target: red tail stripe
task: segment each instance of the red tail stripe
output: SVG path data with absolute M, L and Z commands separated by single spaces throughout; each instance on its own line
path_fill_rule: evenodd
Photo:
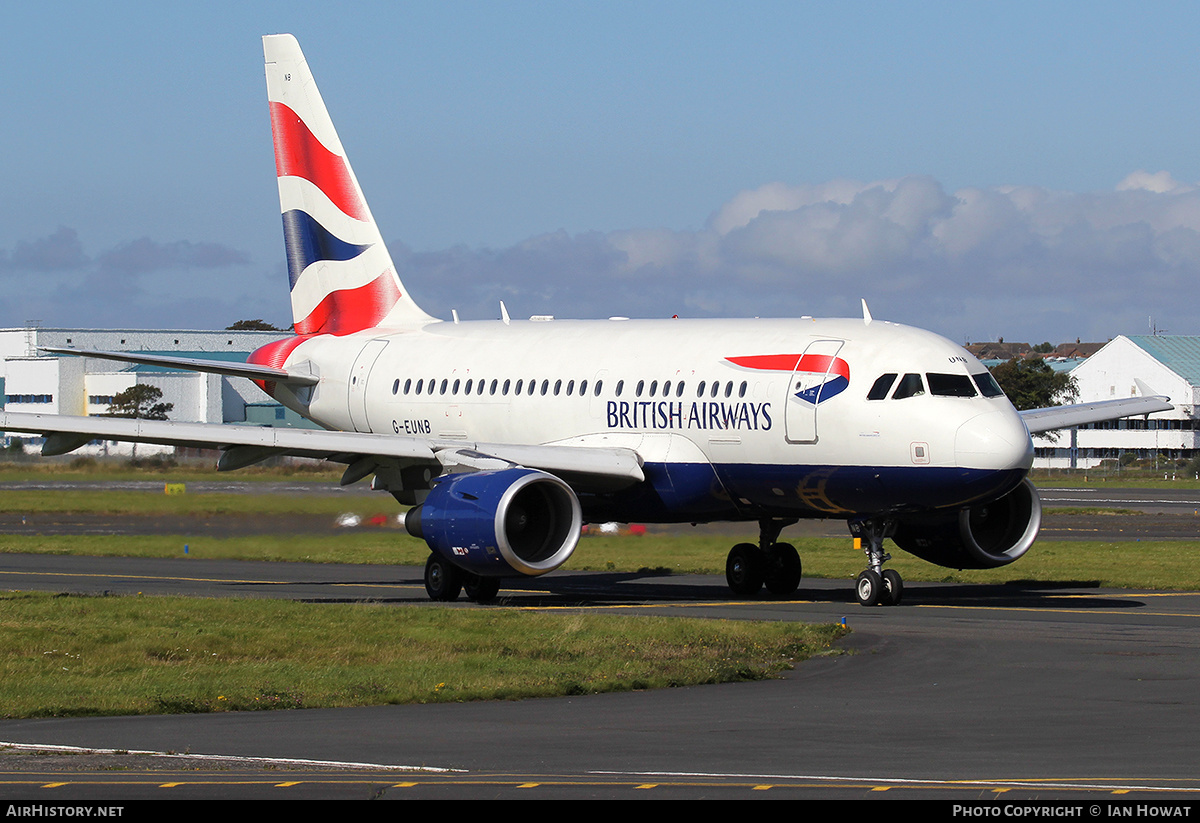
M 345 159 L 329 151 L 312 133 L 304 122 L 290 107 L 278 102 L 270 102 L 270 109 L 277 170 L 277 176 L 296 176 L 311 181 L 344 213 L 356 219 L 365 221 L 369 218 L 366 206 L 358 194 Z
M 297 334 L 318 334 L 322 333 L 339 335 L 348 334 L 376 326 L 395 305 L 401 295 L 391 269 L 362 287 L 331 292 L 302 320 L 295 324 Z

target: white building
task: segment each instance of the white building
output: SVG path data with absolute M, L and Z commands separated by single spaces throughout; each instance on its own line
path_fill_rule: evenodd
M 39 350 L 48 347 L 128 351 L 244 362 L 251 351 L 287 335 L 285 331 L 262 331 L 140 330 L 134 329 L 98 330 L 29 327 L 16 329 L 0 329 L 0 393 L 5 411 L 82 415 L 105 414 L 114 396 L 138 383 L 155 386 L 163 392 L 162 402 L 174 404 L 168 419 L 193 422 L 244 423 L 251 425 L 311 425 L 273 400 L 248 380 L 160 367 L 126 364 L 103 359 L 54 355 Z M 78 452 L 128 453 L 130 445 L 97 443 Z M 140 446 L 139 454 L 152 452 L 153 447 Z M 23 438 L 26 442 L 36 444 L 39 438 Z
M 1035 468 L 1094 468 L 1104 460 L 1119 460 L 1123 455 L 1132 454 L 1140 459 L 1156 458 L 1164 461 L 1189 460 L 1198 455 L 1200 424 L 1196 412 L 1200 388 L 1200 336 L 1118 336 L 1070 372 L 1080 388 L 1078 402 L 1085 403 L 1140 395 L 1138 379 L 1155 394 L 1168 396 L 1175 410 L 1142 417 L 1096 424 L 1058 433 L 1056 440 L 1043 435 L 1035 437 Z

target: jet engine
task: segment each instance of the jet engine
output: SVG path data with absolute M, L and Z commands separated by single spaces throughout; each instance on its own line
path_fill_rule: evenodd
M 516 467 L 495 471 L 455 474 L 438 479 L 422 504 L 406 512 L 403 525 L 410 534 L 425 540 L 432 550 L 467 571 L 487 578 L 517 574 L 536 576 L 555 570 L 571 556 L 580 539 L 582 524 L 581 506 L 574 492 L 561 479 L 537 470 Z
M 892 538 L 900 548 L 925 560 L 946 567 L 964 569 L 980 569 L 1004 566 L 1022 556 L 1032 545 L 1039 531 L 1041 519 L 1041 504 L 1036 488 L 1026 479 L 1018 486 L 1001 499 L 964 508 L 948 515 L 901 519 Z

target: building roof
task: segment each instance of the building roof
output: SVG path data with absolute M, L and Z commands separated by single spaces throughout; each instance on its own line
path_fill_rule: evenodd
M 1143 335 L 1129 335 L 1128 339 L 1172 371 L 1182 377 L 1194 386 L 1200 386 L 1200 336 L 1189 336 L 1175 335 L 1165 336 Z

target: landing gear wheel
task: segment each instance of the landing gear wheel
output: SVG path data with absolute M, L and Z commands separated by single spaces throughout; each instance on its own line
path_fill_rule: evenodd
M 881 576 L 883 587 L 881 599 L 880 601 L 882 605 L 892 606 L 900 604 L 903 594 L 903 584 L 902 579 L 899 573 L 892 569 L 888 569 L 883 571 Z
M 864 606 L 879 605 L 883 590 L 883 583 L 881 575 L 872 569 L 868 569 L 859 574 L 856 582 L 855 591 L 858 602 Z
M 463 574 L 458 567 L 436 553 L 431 553 L 426 564 L 424 574 L 425 588 L 430 599 L 439 602 L 453 602 L 458 597 L 463 585 Z
M 761 552 L 758 547 L 748 543 L 736 544 L 730 551 L 727 559 L 726 570 L 727 585 L 738 596 L 748 597 L 757 594 L 763 585 L 765 572 Z
M 490 602 L 496 598 L 501 584 L 501 579 L 497 577 L 487 577 L 471 574 L 464 574 L 463 587 L 468 600 L 478 603 L 485 603 Z
M 800 557 L 793 545 L 786 543 L 776 543 L 770 549 L 767 556 L 768 566 L 765 578 L 765 586 L 771 594 L 778 597 L 791 596 L 797 589 L 802 576 L 802 567 Z

